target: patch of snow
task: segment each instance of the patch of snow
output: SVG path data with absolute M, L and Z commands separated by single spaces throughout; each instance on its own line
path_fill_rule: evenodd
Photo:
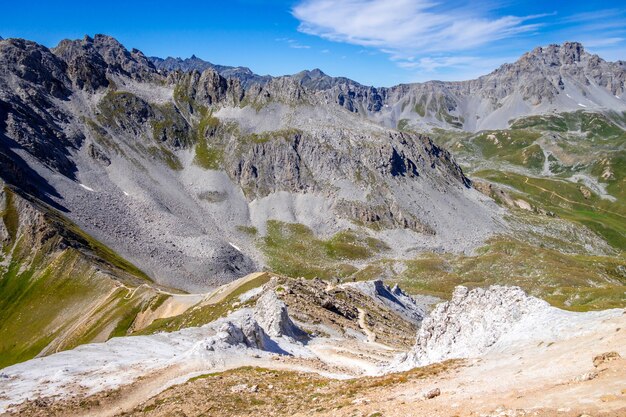
M 80 186 L 85 189 L 92 192 L 95 192 L 95 190 L 81 183 L 79 183 Z
M 577 104 L 580 106 L 586 108 L 587 106 L 583 104 L 579 103 Z
M 568 94 L 566 92 L 566 96 L 569 98 L 573 98 Z
M 125 196 L 129 196 L 130 194 L 125 191 L 123 191 L 123 193 Z
M 234 248 L 236 250 L 240 252 L 242 252 L 240 248 L 232 243 L 230 242 L 228 242 L 230 246 Z

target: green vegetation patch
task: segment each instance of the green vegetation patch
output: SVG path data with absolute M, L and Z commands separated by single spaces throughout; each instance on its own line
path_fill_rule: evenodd
M 292 140 L 294 136 L 298 135 L 302 133 L 299 129 L 281 129 L 274 131 L 266 131 L 259 133 L 251 133 L 246 135 L 242 135 L 239 139 L 240 143 L 249 144 L 262 143 L 266 143 L 270 141 L 280 139 L 288 142 Z
M 489 170 L 474 173 L 474 175 L 494 182 L 507 185 L 519 191 L 532 205 L 554 213 L 560 217 L 586 226 L 602 237 L 610 244 L 617 249 L 622 250 L 626 249 L 626 205 L 621 201 L 613 202 L 599 197 L 593 193 L 589 196 L 585 196 L 581 190 L 581 185 L 563 180 L 543 178 L 537 178 L 514 173 Z
M 224 154 L 224 148 L 216 143 L 210 143 L 209 138 L 214 137 L 217 130 L 220 126 L 219 118 L 214 117 L 205 107 L 200 109 L 201 118 L 196 129 L 196 142 L 194 163 L 204 169 L 217 170 L 221 168 L 223 164 Z
M 544 299 L 558 307 L 572 310 L 583 311 L 622 307 L 626 306 L 626 258 L 569 254 L 565 254 L 557 250 L 539 247 L 510 238 L 502 237 L 493 239 L 474 256 L 447 254 L 426 254 L 405 262 L 407 269 L 394 279 L 404 288 L 413 293 L 425 293 L 448 299 L 456 285 L 465 285 L 471 287 L 482 287 L 495 284 L 508 285 L 518 285 L 531 294 Z
M 384 242 L 368 236 L 364 233 L 351 230 L 346 230 L 338 233 L 326 240 L 317 238 L 309 228 L 302 224 L 286 223 L 270 219 L 267 223 L 267 233 L 261 242 L 261 248 L 267 257 L 269 268 L 278 273 L 293 277 L 315 278 L 328 279 L 338 277 L 348 277 L 359 270 L 349 262 L 367 260 L 388 249 Z
M 607 184 L 606 190 L 612 195 L 616 197 L 622 203 L 626 204 L 626 150 L 621 150 L 612 153 L 611 155 L 601 158 L 593 164 L 591 171 L 593 175 L 600 179 L 601 182 Z
M 402 131 L 406 131 L 409 124 L 409 120 L 407 119 L 400 119 L 397 124 L 397 130 Z
M 99 296 L 105 288 L 94 284 L 93 271 L 81 261 L 76 251 L 68 250 L 49 261 L 44 254 L 50 248 L 44 247 L 35 257 L 34 261 L 27 265 L 14 259 L 3 272 L 0 282 L 0 362 L 0 368 L 33 358 L 60 334 L 63 329 L 80 319 L 85 312 L 81 310 Z M 67 320 L 60 320 L 66 323 L 61 326 L 54 324 L 65 315 Z
M 525 117 L 514 121 L 511 125 L 511 129 L 531 129 L 543 131 L 564 132 L 577 132 L 585 134 L 587 138 L 605 138 L 624 137 L 624 130 L 609 117 L 600 113 L 581 110 L 580 111 L 556 114 Z
M 170 169 L 175 170 L 182 170 L 183 168 L 182 164 L 177 156 L 171 150 L 164 146 L 149 146 L 146 151 L 153 157 L 165 163 Z

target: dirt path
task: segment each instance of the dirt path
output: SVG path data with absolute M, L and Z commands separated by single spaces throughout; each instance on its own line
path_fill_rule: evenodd
M 203 305 L 208 305 L 220 303 L 222 301 L 241 286 L 255 279 L 265 276 L 270 275 L 266 272 L 257 272 L 245 276 L 222 286 L 218 288 L 213 292 L 208 295 L 201 303 Z
M 309 361 L 301 363 L 297 360 L 276 361 L 265 358 L 255 359 L 248 358 L 227 359 L 213 366 L 207 363 L 197 361 L 183 365 L 172 366 L 154 373 L 145 378 L 141 378 L 133 383 L 122 387 L 121 392 L 114 399 L 105 392 L 95 395 L 102 404 L 84 415 L 91 417 L 114 417 L 131 411 L 140 405 L 171 387 L 182 384 L 197 376 L 208 373 L 222 372 L 247 366 L 255 366 L 267 369 L 284 370 L 295 370 L 306 373 L 326 374 L 330 377 L 342 379 L 352 375 L 339 374 L 332 372 L 325 372 L 317 366 L 315 362 Z
M 585 206 L 590 208 L 617 216 L 626 219 L 626 216 L 620 214 L 615 212 L 598 207 L 590 204 L 574 201 L 562 196 L 555 192 L 551 190 L 546 189 L 540 186 L 530 183 L 528 183 L 529 177 L 525 177 L 525 184 L 551 194 L 569 203 L 574 204 Z
M 366 313 L 363 309 L 359 308 L 358 309 L 358 321 L 359 327 L 363 330 L 367 337 L 368 343 L 372 343 L 376 342 L 376 334 L 368 328 L 367 324 L 365 321 Z

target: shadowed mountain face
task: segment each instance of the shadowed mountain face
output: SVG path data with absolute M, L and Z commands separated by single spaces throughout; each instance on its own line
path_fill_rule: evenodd
M 294 223 L 331 242 L 367 249 L 366 255 L 327 250 L 331 269 L 342 275 L 354 273 L 368 258 L 425 250 L 470 250 L 500 227 L 496 208 L 474 189 L 450 154 L 423 135 L 387 129 L 329 100 L 330 95 L 348 79 L 326 79 L 320 71 L 279 78 L 263 78 L 261 83 L 221 76 L 229 68 L 212 66 L 199 73 L 200 60 L 175 61 L 193 71 L 158 71 L 167 61 L 150 60 L 137 50 L 128 51 L 112 37 L 98 35 L 80 40 L 65 40 L 52 50 L 19 38 L 0 42 L 0 126 L 2 130 L 3 179 L 17 189 L 65 212 L 77 225 L 137 265 L 159 283 L 190 291 L 206 290 L 267 265 L 266 249 L 274 243 L 268 235 L 268 220 L 274 225 Z

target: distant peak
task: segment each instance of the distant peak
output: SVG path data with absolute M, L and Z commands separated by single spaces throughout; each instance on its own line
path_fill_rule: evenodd
M 315 68 L 309 72 L 310 75 L 314 77 L 322 77 L 327 75 L 323 72 L 323 71 L 318 68 Z
M 584 50 L 582 43 L 578 42 L 567 42 L 563 43 L 563 45 L 564 48 L 575 48 Z
M 196 55 L 195 54 L 191 54 L 193 55 L 189 58 L 192 60 L 194 60 L 198 59 Z
M 545 47 L 537 47 L 527 54 L 533 56 L 547 56 L 558 57 L 564 63 L 578 62 L 585 53 L 585 50 L 583 46 L 580 42 L 565 42 L 561 45 L 557 44 L 551 44 Z

